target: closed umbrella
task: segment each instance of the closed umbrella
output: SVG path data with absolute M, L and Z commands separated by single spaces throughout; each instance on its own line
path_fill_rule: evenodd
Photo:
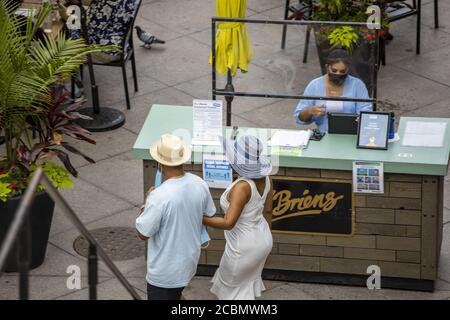
M 219 73 L 223 75 L 227 74 L 228 76 L 226 91 L 233 91 L 232 81 L 231 77 L 236 75 L 237 69 L 244 73 L 248 71 L 248 66 L 253 56 L 253 52 L 247 30 L 244 23 L 236 22 L 219 22 L 216 34 L 216 43 L 215 47 L 216 61 L 215 69 Z M 230 18 L 245 18 L 246 8 L 246 0 L 216 0 L 216 13 L 217 17 Z M 234 97 L 226 97 L 227 103 L 227 125 L 230 125 L 231 111 L 231 102 Z M 210 56 L 209 63 L 212 64 L 212 56 Z

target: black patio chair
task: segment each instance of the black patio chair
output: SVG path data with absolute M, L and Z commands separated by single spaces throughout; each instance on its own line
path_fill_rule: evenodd
M 285 9 L 284 20 L 310 20 L 313 13 L 314 4 L 317 0 L 299 0 L 291 5 L 291 0 L 286 0 Z M 303 63 L 307 63 L 307 57 L 309 48 L 309 44 L 311 29 L 309 25 L 306 31 L 305 44 L 303 56 Z M 281 45 L 281 49 L 285 49 L 286 38 L 287 32 L 287 25 L 283 25 L 282 38 Z
M 93 65 L 98 65 L 116 67 L 121 67 L 125 91 L 127 109 L 130 109 L 130 102 L 128 86 L 128 82 L 126 68 L 126 64 L 130 59 L 131 61 L 133 78 L 134 82 L 134 88 L 136 93 L 138 90 L 138 85 L 136 69 L 136 65 L 134 48 L 133 37 L 133 26 L 139 10 L 142 0 L 136 0 L 136 8 L 132 16 L 126 23 L 125 28 L 125 32 L 123 38 L 121 42 L 121 50 L 118 54 L 110 55 L 111 61 L 106 61 L 102 60 L 101 57 L 94 55 L 92 57 L 92 61 Z M 107 57 L 107 54 L 102 55 Z
M 386 6 L 385 10 L 387 14 L 389 22 L 394 22 L 415 15 L 417 16 L 416 33 L 416 54 L 420 54 L 421 48 L 421 27 L 422 5 L 422 0 L 401 1 L 389 0 L 384 2 L 386 2 Z M 434 0 L 434 20 L 435 28 L 439 28 L 439 19 L 438 4 L 438 0 Z M 386 61 L 385 47 L 383 44 L 382 49 L 382 64 L 385 65 Z

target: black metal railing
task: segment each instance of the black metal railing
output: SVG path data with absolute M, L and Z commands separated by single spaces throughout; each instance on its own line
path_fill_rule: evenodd
M 38 168 L 24 194 L 0 250 L 0 278 L 2 275 L 2 270 L 6 263 L 7 258 L 17 240 L 18 256 L 19 278 L 19 299 L 24 300 L 29 300 L 29 286 L 30 244 L 29 211 L 35 197 L 37 187 L 41 182 L 44 186 L 46 191 L 56 204 L 58 204 L 89 244 L 88 265 L 89 300 L 97 300 L 98 268 L 98 255 L 132 297 L 136 300 L 141 300 L 141 298 L 101 247 L 92 235 L 86 228 L 76 214 L 48 179 L 41 168 Z

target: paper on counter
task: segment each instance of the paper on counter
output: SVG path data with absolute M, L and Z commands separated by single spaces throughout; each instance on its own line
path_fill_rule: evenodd
M 305 147 L 307 146 L 312 133 L 312 130 L 277 130 L 272 137 L 268 142 L 268 145 L 272 147 L 276 146 L 283 147 Z
M 402 146 L 425 147 L 443 147 L 444 139 L 446 131 L 447 123 L 443 122 L 431 122 L 411 121 L 407 121 L 402 141 Z

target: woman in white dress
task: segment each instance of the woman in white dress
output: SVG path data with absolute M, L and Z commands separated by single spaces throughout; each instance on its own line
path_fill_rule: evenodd
M 203 223 L 208 226 L 219 229 L 224 229 L 226 243 L 225 250 L 218 268 L 212 280 L 213 285 L 211 291 L 221 300 L 253 300 L 265 290 L 261 275 L 265 262 L 272 249 L 273 242 L 269 224 L 264 217 L 264 214 L 271 215 L 272 190 L 269 175 L 272 169 L 269 159 L 261 155 L 262 151 L 262 142 L 254 136 L 244 136 L 235 141 L 221 139 L 228 159 L 234 170 L 240 177 L 227 188 L 221 197 L 220 204 L 225 215 L 224 217 L 204 217 Z

